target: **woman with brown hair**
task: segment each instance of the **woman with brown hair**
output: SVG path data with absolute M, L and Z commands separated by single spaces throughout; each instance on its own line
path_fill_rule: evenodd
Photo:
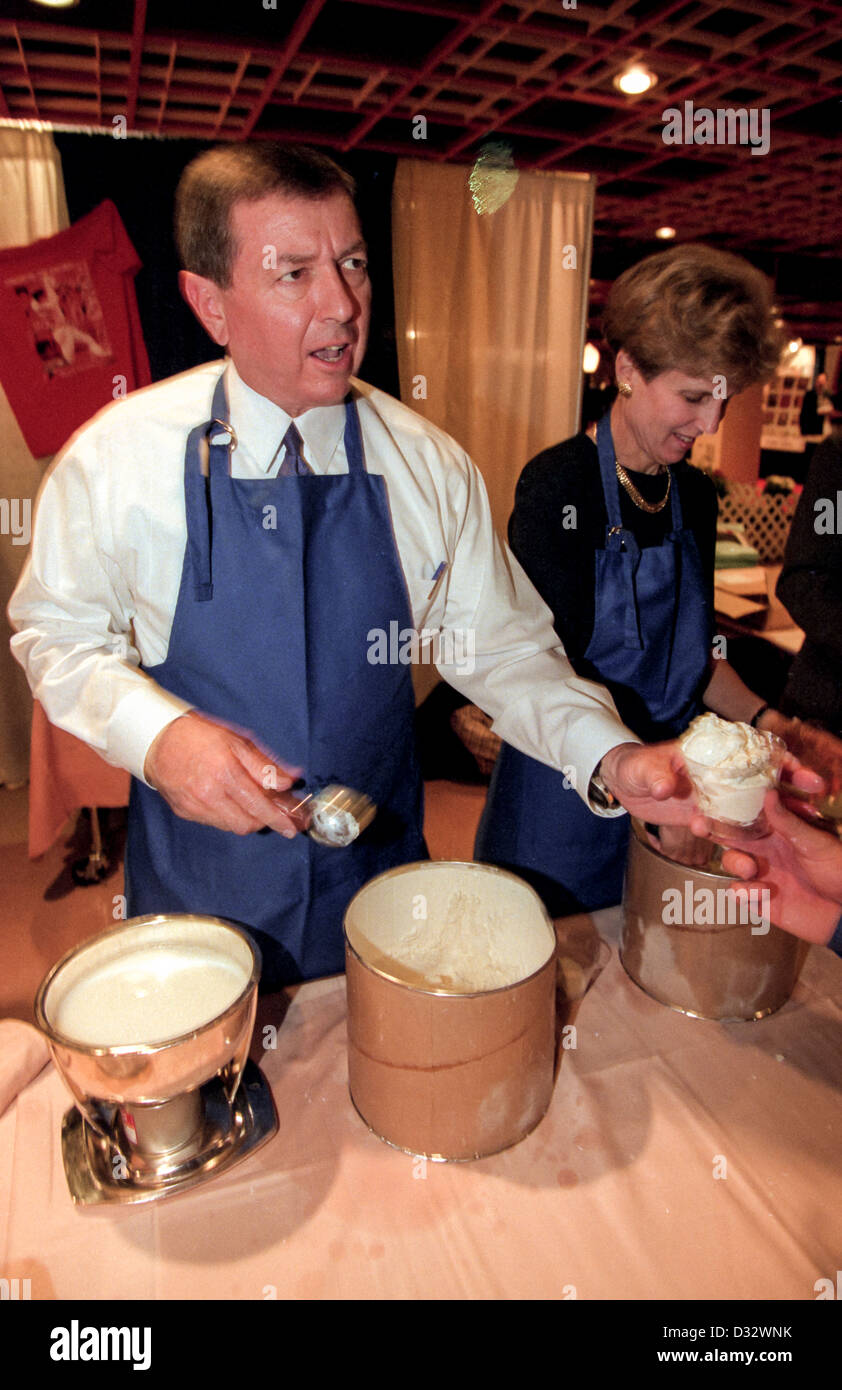
M 623 721 L 645 742 L 676 738 L 703 709 L 780 732 L 785 721 L 746 686 L 723 657 L 712 651 L 713 577 L 717 504 L 712 482 L 684 458 L 699 434 L 716 432 L 729 398 L 772 374 L 781 352 L 768 281 L 741 258 L 700 245 L 687 245 L 650 256 L 621 275 L 611 289 L 603 332 L 614 354 L 618 395 L 609 412 L 590 430 L 542 452 L 527 465 L 519 481 L 508 535 L 513 552 L 553 612 L 556 630 L 578 675 L 601 681 L 610 690 Z M 510 868 L 533 883 L 554 916 L 620 901 L 629 819 L 592 815 L 565 776 L 504 744 L 495 769 L 476 844 L 476 858 Z M 684 831 L 663 827 L 659 846 L 670 856 L 691 862 L 709 852 Z

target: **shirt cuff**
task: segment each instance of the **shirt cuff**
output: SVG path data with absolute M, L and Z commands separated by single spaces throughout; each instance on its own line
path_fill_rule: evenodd
M 626 813 L 624 808 L 609 810 L 600 809 L 591 802 L 588 795 L 591 779 L 601 761 L 611 749 L 627 742 L 638 744 L 642 742 L 608 709 L 593 702 L 587 709 L 583 703 L 568 706 L 561 731 L 554 727 L 542 732 L 528 716 L 534 715 L 534 706 L 524 698 L 494 721 L 491 729 L 513 747 L 562 772 L 589 809 L 596 815 L 610 817 Z M 573 701 L 580 698 L 581 690 L 573 688 Z
M 842 957 L 842 917 L 841 915 L 834 932 L 828 943 L 828 947 Z
M 121 700 L 111 719 L 108 732 L 109 760 L 127 769 L 133 776 L 149 785 L 143 773 L 147 753 L 154 739 L 170 722 L 196 708 L 189 703 L 161 689 L 150 681 L 149 685 L 126 696 Z
M 627 813 L 626 808 L 614 797 L 616 805 L 612 807 L 603 806 L 593 800 L 591 796 L 592 782 L 604 757 L 611 749 L 623 743 L 633 743 L 642 747 L 642 742 L 637 736 L 626 730 L 627 738 L 620 738 L 614 737 L 609 747 L 606 748 L 592 768 L 587 781 L 584 785 L 586 790 L 583 797 L 589 810 L 595 815 L 604 818 L 616 818 Z

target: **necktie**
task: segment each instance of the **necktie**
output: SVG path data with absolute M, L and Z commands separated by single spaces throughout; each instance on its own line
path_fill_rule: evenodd
M 292 422 L 283 439 L 282 444 L 285 451 L 285 455 L 280 470 L 280 476 L 289 476 L 296 475 L 300 476 L 309 475 L 313 471 L 303 458 L 301 452 L 302 439 L 297 429 Z

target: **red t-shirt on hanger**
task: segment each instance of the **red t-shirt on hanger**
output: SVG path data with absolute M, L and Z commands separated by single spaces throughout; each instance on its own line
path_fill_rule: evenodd
M 74 431 L 111 400 L 152 381 L 137 308 L 133 279 L 141 264 L 113 203 L 107 199 L 65 231 L 24 246 L 0 251 L 0 378 L 30 451 L 37 458 L 56 452 Z

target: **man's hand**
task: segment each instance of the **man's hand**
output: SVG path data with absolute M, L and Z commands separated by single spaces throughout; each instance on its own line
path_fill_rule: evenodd
M 601 777 L 611 792 L 630 813 L 642 821 L 660 825 L 689 825 L 693 834 L 700 837 L 710 835 L 710 823 L 701 816 L 695 805 L 693 789 L 686 771 L 683 757 L 677 741 L 648 745 L 626 743 L 618 745 L 603 757 L 600 764 Z M 801 765 L 797 757 L 787 752 L 783 765 L 794 785 L 802 790 L 814 793 L 823 791 L 824 783 L 819 775 Z
M 695 811 L 692 789 L 684 767 L 683 757 L 676 742 L 648 745 L 626 743 L 618 745 L 603 757 L 600 766 L 600 774 L 607 787 L 625 808 L 638 819 L 660 825 L 688 825 Z
M 163 796 L 176 814 L 186 819 L 244 835 L 268 826 L 290 839 L 301 829 L 287 812 L 298 798 L 283 795 L 299 774 L 261 750 L 250 739 L 193 711 L 168 724 L 151 744 L 144 766 L 144 777 Z
M 823 944 L 830 940 L 842 912 L 842 845 L 836 837 L 812 827 L 783 807 L 777 792 L 767 792 L 764 809 L 773 834 L 760 840 L 734 841 L 736 848 L 727 848 L 722 860 L 724 870 L 745 879 L 757 879 L 750 886 L 731 884 L 739 896 L 746 897 L 763 889 L 769 890 L 771 900 L 771 920 L 780 927 L 808 941 Z

